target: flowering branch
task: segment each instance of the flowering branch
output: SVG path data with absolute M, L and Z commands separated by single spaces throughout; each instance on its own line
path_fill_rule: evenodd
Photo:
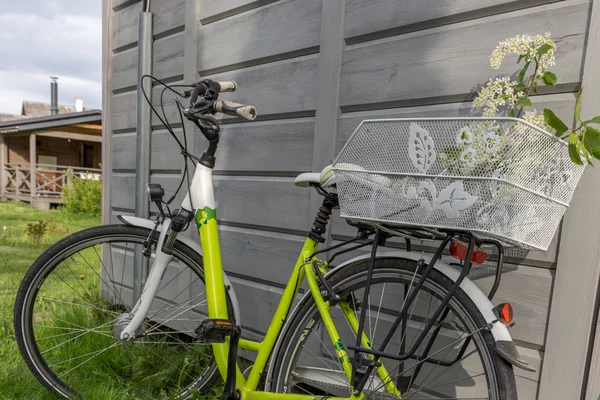
M 499 69 L 506 55 L 518 55 L 517 65 L 524 61 L 524 65 L 518 73 L 518 81 L 514 81 L 509 77 L 491 78 L 473 101 L 473 107 L 484 107 L 483 116 L 494 117 L 498 112 L 498 107 L 508 106 L 508 116 L 520 118 L 523 113 L 522 119 L 549 131 L 554 131 L 556 136 L 562 139 L 568 139 L 570 157 L 575 164 L 583 165 L 582 154 L 591 166 L 593 158 L 600 159 L 600 131 L 588 124 L 600 124 L 600 116 L 584 121 L 580 117 L 582 89 L 578 95 L 575 113 L 576 128 L 572 130 L 550 109 L 544 109 L 542 116 L 534 109 L 523 112 L 526 107 L 533 107 L 532 102 L 529 97 L 533 91 L 536 95 L 539 82 L 549 86 L 554 86 L 557 82 L 557 76 L 548 69 L 555 65 L 556 44 L 550 39 L 550 32 L 543 35 L 520 35 L 504 40 L 495 48 L 490 57 L 490 65 L 492 69 Z M 526 77 L 527 71 L 533 62 L 535 66 L 532 74 Z

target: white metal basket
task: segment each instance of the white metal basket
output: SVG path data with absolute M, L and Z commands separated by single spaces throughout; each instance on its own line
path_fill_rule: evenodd
M 584 169 L 571 161 L 566 143 L 534 125 L 515 118 L 431 118 L 427 119 L 392 119 L 363 121 L 354 132 L 334 162 L 342 218 L 389 224 L 467 230 L 477 233 L 482 237 L 495 238 L 508 245 L 532 249 L 547 250 Z

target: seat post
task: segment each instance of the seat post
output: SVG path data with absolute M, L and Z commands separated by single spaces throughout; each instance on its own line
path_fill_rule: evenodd
M 322 236 L 326 231 L 328 223 L 331 217 L 332 210 L 339 207 L 338 196 L 336 193 L 325 192 L 322 204 L 318 211 L 312 226 L 307 236 L 312 239 L 320 243 L 323 243 L 327 240 Z

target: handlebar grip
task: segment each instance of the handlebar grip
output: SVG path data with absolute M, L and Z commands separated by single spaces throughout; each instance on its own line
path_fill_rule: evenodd
M 246 119 L 251 121 L 256 119 L 257 113 L 255 107 L 250 105 L 245 105 L 237 103 L 226 101 L 219 101 L 214 102 L 214 108 L 217 112 L 221 112 L 225 114 L 242 118 Z
M 221 82 L 215 82 L 218 84 L 219 88 L 219 92 L 233 92 L 235 91 L 237 87 L 237 83 L 234 81 L 225 81 Z

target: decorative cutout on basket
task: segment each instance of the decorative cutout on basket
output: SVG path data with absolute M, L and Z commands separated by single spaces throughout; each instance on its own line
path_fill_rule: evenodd
M 461 211 L 473 205 L 479 197 L 470 195 L 465 189 L 461 180 L 456 180 L 444 188 L 438 193 L 435 184 L 430 178 L 419 183 L 417 187 L 412 186 L 407 188 L 404 193 L 408 199 L 414 199 L 418 200 L 421 206 L 426 209 L 428 216 L 437 210 L 443 211 L 447 219 L 453 219 L 459 217 Z M 436 158 L 436 155 L 434 142 L 429 132 L 415 123 L 411 123 L 409 129 L 408 153 L 413 165 L 424 175 L 434 163 Z M 459 137 L 466 143 L 470 143 L 472 139 L 468 125 L 459 133 L 458 142 Z M 473 162 L 475 157 L 473 153 Z M 469 149 L 474 152 L 475 150 Z
M 410 123 L 409 143 L 408 152 L 412 162 L 419 172 L 424 173 L 433 165 L 436 159 L 436 153 L 434 149 L 434 143 L 432 138 L 428 132 L 414 123 Z
M 439 210 L 443 211 L 447 219 L 453 219 L 459 217 L 459 211 L 466 209 L 474 204 L 478 197 L 471 195 L 465 191 L 461 180 L 456 180 L 449 185 L 442 189 L 438 195 L 435 185 L 430 179 L 422 182 L 416 187 L 408 187 L 405 194 L 408 199 L 416 199 L 421 203 L 419 204 L 427 210 L 428 215 L 431 215 L 434 211 Z

